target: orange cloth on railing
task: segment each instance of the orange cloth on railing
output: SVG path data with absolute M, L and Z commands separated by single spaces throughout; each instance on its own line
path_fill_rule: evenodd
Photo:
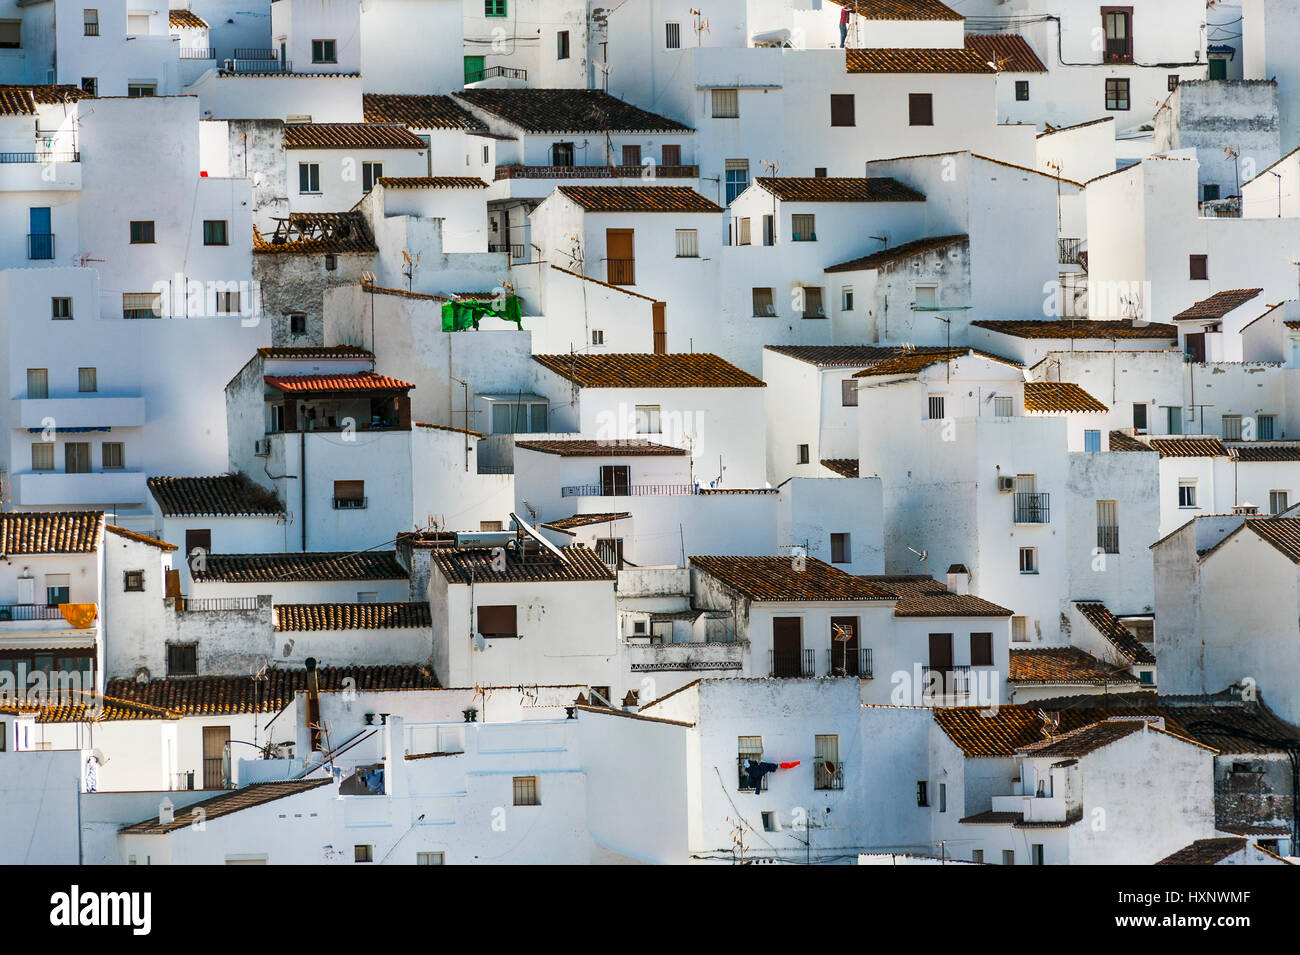
M 92 625 L 97 616 L 97 604 L 93 603 L 65 603 L 59 605 L 60 612 L 71 627 L 78 629 L 87 629 Z

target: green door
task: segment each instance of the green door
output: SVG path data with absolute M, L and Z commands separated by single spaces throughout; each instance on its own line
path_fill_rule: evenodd
M 464 61 L 465 83 L 468 84 L 479 80 L 484 69 L 485 60 L 485 56 L 464 56 Z
M 1226 80 L 1226 74 L 1227 60 L 1222 58 L 1214 58 L 1209 60 L 1209 71 L 1208 78 L 1211 80 Z

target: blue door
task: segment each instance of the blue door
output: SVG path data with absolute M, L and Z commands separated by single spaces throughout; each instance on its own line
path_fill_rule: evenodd
M 51 207 L 31 207 L 29 215 L 29 259 L 54 259 L 54 237 L 52 233 L 51 214 Z

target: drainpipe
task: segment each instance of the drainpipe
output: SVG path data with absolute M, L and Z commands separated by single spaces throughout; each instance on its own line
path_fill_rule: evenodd
M 307 550 L 306 545 L 307 539 L 306 488 L 307 474 L 305 466 L 305 432 L 300 430 L 300 454 L 299 471 L 301 476 L 300 481 L 300 508 L 301 530 L 301 550 L 304 554 Z

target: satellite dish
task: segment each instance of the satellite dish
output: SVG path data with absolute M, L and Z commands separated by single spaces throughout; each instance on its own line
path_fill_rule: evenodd
M 487 646 L 486 640 L 481 633 L 475 632 L 473 636 L 474 644 L 474 649 L 477 651 L 485 651 Z
M 104 766 L 109 760 L 108 758 L 99 747 L 95 747 L 92 753 L 93 757 L 99 765 Z
M 567 560 L 562 552 L 548 540 L 537 532 L 531 525 L 512 511 L 510 516 L 520 530 L 535 540 L 562 563 L 567 564 Z

